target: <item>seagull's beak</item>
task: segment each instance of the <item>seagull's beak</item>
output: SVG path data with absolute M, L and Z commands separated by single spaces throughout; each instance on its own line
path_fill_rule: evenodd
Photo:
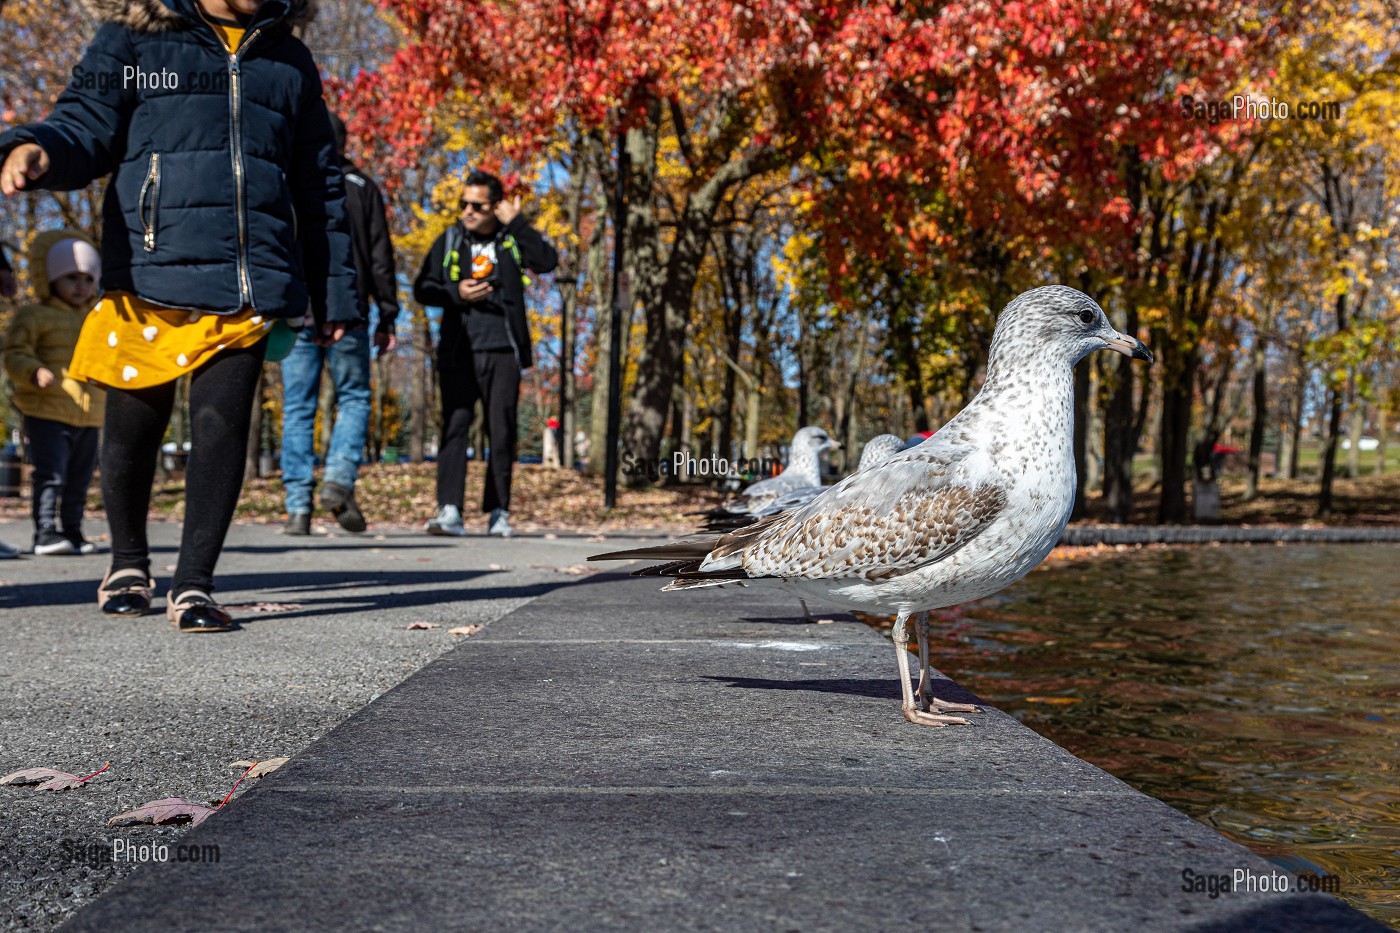
M 836 450 L 841 449 L 842 445 L 840 442 L 834 439 L 830 439 L 825 446 L 825 449 Z
M 1115 332 L 1114 337 L 1106 339 L 1106 348 L 1136 360 L 1141 360 L 1151 363 L 1154 358 L 1147 346 L 1140 340 L 1129 335 Z

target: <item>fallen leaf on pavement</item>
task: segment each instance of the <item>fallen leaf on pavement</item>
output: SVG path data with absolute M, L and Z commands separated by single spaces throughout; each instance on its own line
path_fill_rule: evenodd
M 240 784 L 249 776 L 256 764 L 242 774 L 222 800 L 215 807 L 196 803 L 177 797 L 172 797 L 150 802 L 110 818 L 107 822 L 108 826 L 129 825 L 143 823 L 162 824 L 188 822 L 193 826 L 197 826 L 213 813 L 223 808 L 231 798 Z
M 230 605 L 223 606 L 226 610 L 233 611 L 260 612 L 276 612 L 296 610 L 304 608 L 303 604 L 294 603 L 258 602 L 250 604 Z
M 219 808 L 196 803 L 177 797 L 170 797 L 147 803 L 128 811 L 119 814 L 107 820 L 107 825 L 112 826 L 133 825 L 142 823 L 163 824 L 188 822 L 196 827 Z
M 588 543 L 602 543 L 607 540 L 606 536 L 602 535 L 596 535 L 586 539 Z
M 496 563 L 488 564 L 488 570 L 497 571 L 507 571 L 513 569 L 510 567 Z
M 400 628 L 407 630 L 426 630 L 440 627 L 440 624 L 420 621 L 416 621 Z
M 479 624 L 473 624 L 449 629 L 448 633 L 455 636 L 470 636 L 475 634 L 481 630 L 483 626 Z
M 255 760 L 242 760 L 230 763 L 229 767 L 241 767 L 247 769 L 246 777 L 253 779 L 259 778 L 277 769 L 288 761 L 290 757 L 282 756 L 259 761 Z
M 559 536 L 554 533 L 548 533 L 544 535 L 544 540 L 557 540 Z
M 587 564 L 577 564 L 566 567 L 562 567 L 549 565 L 530 565 L 534 569 L 552 570 L 561 573 L 572 575 L 586 575 L 599 572 L 599 569 Z
M 108 769 L 111 764 L 110 760 L 100 769 L 84 777 L 80 777 L 66 772 L 48 768 L 23 769 L 9 774 L 0 779 L 0 784 L 30 785 L 36 784 L 35 790 L 59 791 L 80 787 L 92 778 Z

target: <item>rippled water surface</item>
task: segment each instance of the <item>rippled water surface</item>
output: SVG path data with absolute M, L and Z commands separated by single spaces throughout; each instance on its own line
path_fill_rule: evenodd
M 1000 595 L 942 614 L 945 625 L 933 651 L 935 664 L 981 696 L 1077 754 L 1292 870 L 1338 875 L 1346 901 L 1400 930 L 1400 545 L 1331 545 L 1129 550 L 1045 566 Z

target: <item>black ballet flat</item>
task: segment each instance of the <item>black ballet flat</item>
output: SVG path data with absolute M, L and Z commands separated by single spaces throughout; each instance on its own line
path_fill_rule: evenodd
M 154 582 L 142 571 L 135 569 L 109 571 L 99 587 L 98 600 L 100 609 L 103 614 L 116 617 L 141 617 L 149 612 L 154 593 Z
M 167 619 L 181 632 L 197 633 L 230 631 L 237 627 L 232 617 L 207 594 L 197 590 L 188 590 L 175 597 L 169 597 L 167 604 Z

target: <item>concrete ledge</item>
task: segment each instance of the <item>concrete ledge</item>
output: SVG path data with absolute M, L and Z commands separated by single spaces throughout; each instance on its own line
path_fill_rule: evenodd
M 75 917 L 65 930 L 433 930 L 450 929 L 883 930 L 906 924 L 941 930 L 1382 930 L 1380 925 L 1326 895 L 1185 893 L 1182 874 L 1272 873 L 1271 864 L 990 709 L 970 728 L 922 729 L 901 720 L 891 644 L 855 621 L 803 625 L 795 599 L 757 589 L 658 594 L 658 582 L 608 575 L 557 590 L 506 616 L 374 702 L 183 839 L 220 848 L 213 865 L 163 864 L 138 871 Z M 944 679 L 936 692 L 951 700 L 969 695 Z
M 1329 527 L 1209 525 L 1071 525 L 1062 534 L 1059 544 L 1070 546 L 1172 544 L 1250 543 L 1373 543 L 1400 542 L 1400 527 Z

